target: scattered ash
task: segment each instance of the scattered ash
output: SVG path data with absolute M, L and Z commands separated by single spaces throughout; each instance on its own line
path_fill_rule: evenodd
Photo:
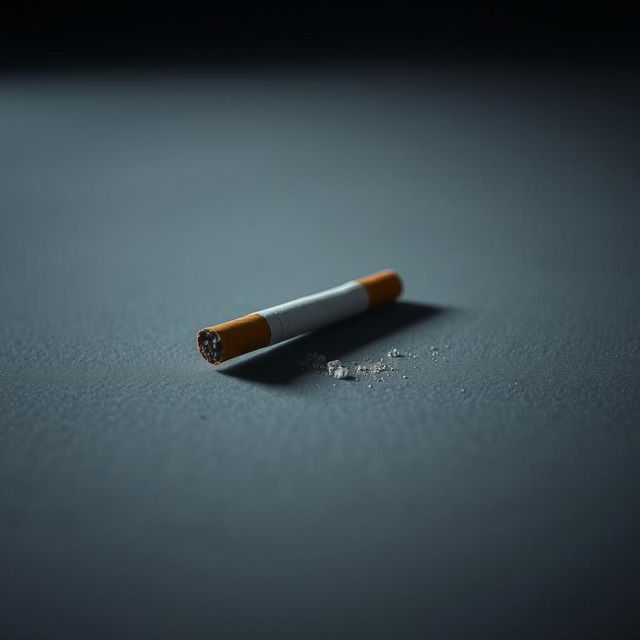
M 400 369 L 394 364 L 388 363 L 381 359 L 379 360 L 368 360 L 361 362 L 354 362 L 356 374 L 372 378 L 377 381 L 382 381 L 392 372 L 398 371 Z
M 307 371 L 313 371 L 325 373 L 331 378 L 338 380 L 348 379 L 357 381 L 363 379 L 368 379 L 374 382 L 383 382 L 390 377 L 399 374 L 403 380 L 408 379 L 405 368 L 398 366 L 399 359 L 403 358 L 414 359 L 418 356 L 409 351 L 402 351 L 395 347 L 387 352 L 387 359 L 382 358 L 378 359 L 368 358 L 361 361 L 353 361 L 351 367 L 344 366 L 340 360 L 328 360 L 325 355 L 316 353 L 308 353 L 300 364 L 301 368 Z M 440 356 L 445 363 L 448 359 L 443 356 L 438 346 L 432 345 L 427 352 L 432 354 L 431 361 L 437 362 Z M 419 368 L 413 363 L 405 363 L 414 369 Z M 449 351 L 449 345 L 445 344 L 444 349 Z M 368 388 L 372 388 L 373 384 L 367 384 Z M 465 393 L 465 389 L 461 389 L 461 393 Z M 334 381 L 333 386 L 337 386 Z

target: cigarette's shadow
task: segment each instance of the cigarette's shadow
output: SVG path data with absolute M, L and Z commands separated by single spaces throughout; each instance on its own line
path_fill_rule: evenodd
M 250 356 L 240 362 L 223 365 L 219 372 L 226 375 L 267 384 L 284 384 L 292 380 L 305 372 L 301 364 L 307 354 L 318 353 L 325 355 L 328 359 L 344 359 L 352 352 L 370 343 L 398 332 L 405 328 L 431 319 L 448 311 L 445 308 L 410 302 L 396 302 L 329 326 L 274 347 L 265 352 Z M 375 354 L 379 357 L 383 354 Z

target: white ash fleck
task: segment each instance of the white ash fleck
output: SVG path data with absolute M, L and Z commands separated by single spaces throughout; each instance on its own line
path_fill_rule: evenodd
M 333 360 L 326 363 L 326 367 L 327 371 L 330 376 L 334 374 L 334 373 L 338 368 L 342 366 L 342 364 L 340 360 Z
M 349 376 L 349 370 L 347 367 L 339 366 L 333 373 L 333 377 L 337 379 L 347 379 Z
M 404 355 L 396 348 L 392 348 L 388 353 L 388 357 L 401 357 Z
M 334 360 L 328 362 L 326 366 L 327 371 L 328 375 L 336 379 L 345 379 L 349 377 L 349 368 L 342 366 L 341 360 Z

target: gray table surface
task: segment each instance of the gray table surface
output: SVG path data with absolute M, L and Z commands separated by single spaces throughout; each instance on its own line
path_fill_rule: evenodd
M 639 90 L 635 70 L 579 67 L 399 66 L 385 65 L 193 72 L 35 74 L 0 78 L 0 633 L 3 638 L 496 638 L 632 637 L 637 632 L 640 570 L 637 532 L 640 491 L 639 436 L 640 221 L 638 216 Z M 389 267 L 398 269 L 407 286 L 402 302 L 216 369 L 200 359 L 193 340 L 197 329 Z M 297 366 L 306 353 L 317 352 L 349 362 L 385 357 L 392 347 L 415 353 L 379 383 L 362 378 L 342 383 Z

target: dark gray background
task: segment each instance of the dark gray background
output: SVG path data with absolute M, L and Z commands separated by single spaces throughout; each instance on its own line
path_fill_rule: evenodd
M 4 638 L 307 638 L 632 637 L 638 601 L 639 415 L 638 87 L 635 69 L 594 67 L 368 65 L 179 73 L 5 75 L 0 82 L 0 444 L 0 630 Z M 387 267 L 397 268 L 406 284 L 403 302 L 225 367 L 213 368 L 198 357 L 195 330 Z M 296 362 L 311 350 L 348 361 L 384 355 L 393 346 L 419 355 L 398 361 L 407 376 L 336 383 L 316 372 L 300 372 Z M 430 345 L 447 345 L 446 358 L 432 359 Z

